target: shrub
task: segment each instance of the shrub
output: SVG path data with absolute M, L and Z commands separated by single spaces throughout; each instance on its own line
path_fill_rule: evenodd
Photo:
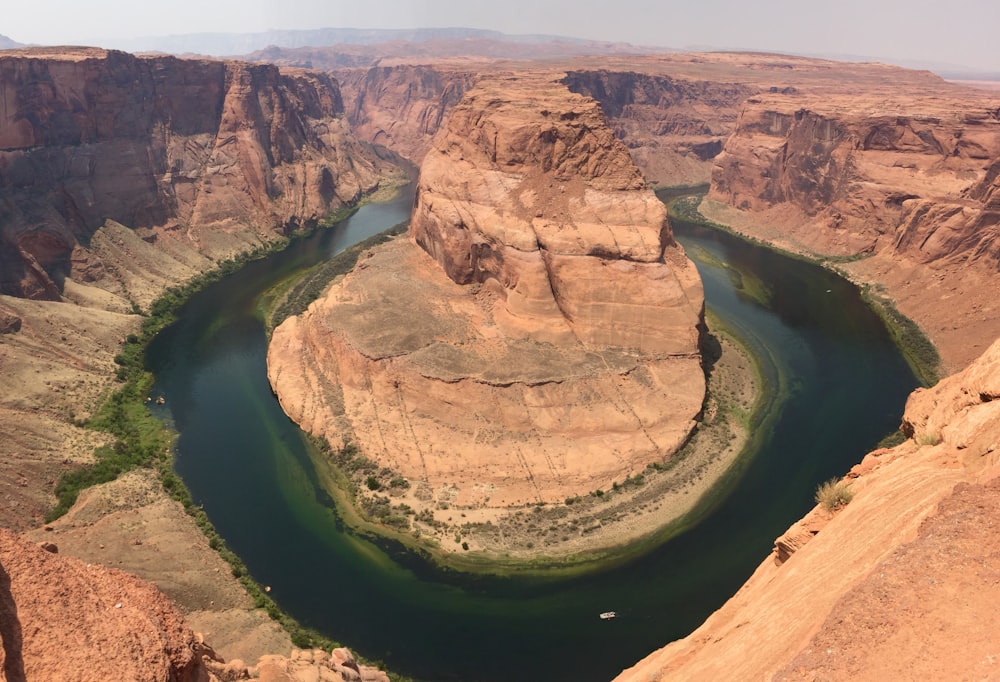
M 833 478 L 818 486 L 815 496 L 815 501 L 828 511 L 833 511 L 848 504 L 853 499 L 854 493 L 846 483 L 836 478 Z

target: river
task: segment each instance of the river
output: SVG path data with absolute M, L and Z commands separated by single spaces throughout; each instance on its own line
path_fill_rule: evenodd
M 898 424 L 906 396 L 917 382 L 882 325 L 850 284 L 819 267 L 745 243 L 723 233 L 675 223 L 675 230 L 702 273 L 708 306 L 760 353 L 772 393 L 780 398 L 755 438 L 755 449 L 726 480 L 723 494 L 695 527 L 629 563 L 578 578 L 560 579 L 477 576 L 440 571 L 394 547 L 383 548 L 345 531 L 328 494 L 319 486 L 304 434 L 283 414 L 266 381 L 264 328 L 255 311 L 260 294 L 275 282 L 362 239 L 407 219 L 412 202 L 412 189 L 390 203 L 367 205 L 339 226 L 296 241 L 285 251 L 253 263 L 192 297 L 180 312 L 179 321 L 156 337 L 146 357 L 166 404 L 157 410 L 177 428 L 176 469 L 224 539 L 281 606 L 300 621 L 397 671 L 424 680 L 500 681 L 514 679 L 607 680 L 654 649 L 689 633 L 730 596 L 769 552 L 774 538 L 810 507 L 817 483 L 844 472 Z M 617 610 L 617 620 L 599 620 L 599 612 Z

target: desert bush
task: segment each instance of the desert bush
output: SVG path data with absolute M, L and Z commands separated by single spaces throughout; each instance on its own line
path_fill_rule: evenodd
M 848 504 L 853 498 L 854 494 L 848 484 L 836 478 L 833 478 L 820 485 L 817 489 L 815 496 L 815 501 L 828 511 L 833 511 Z

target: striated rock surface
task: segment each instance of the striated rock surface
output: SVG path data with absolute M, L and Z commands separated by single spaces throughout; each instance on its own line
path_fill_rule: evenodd
M 394 66 L 376 66 L 366 69 L 344 69 L 335 71 L 344 97 L 346 115 L 354 133 L 361 139 L 387 147 L 418 165 L 431 147 L 432 141 L 453 107 L 457 104 L 480 75 L 472 68 L 451 67 L 446 64 L 432 65 L 400 65 Z
M 594 98 L 599 102 L 617 136 L 628 146 L 632 159 L 653 184 L 669 186 L 705 183 L 709 180 L 714 157 L 721 152 L 724 142 L 733 129 L 743 101 L 760 88 L 754 85 L 687 76 L 683 67 L 666 68 L 664 73 L 646 73 L 630 70 L 623 63 L 622 70 L 569 70 L 563 82 L 572 90 Z M 730 74 L 720 73 L 716 77 L 723 79 Z M 632 66 L 641 68 L 647 64 L 637 63 Z
M 232 62 L 134 56 L 118 52 L 84 48 L 39 48 L 5 51 L 0 57 L 0 385 L 0 435 L 9 456 L 0 460 L 0 506 L 5 525 L 22 529 L 35 525 L 52 505 L 52 490 L 61 472 L 86 460 L 105 437 L 72 424 L 87 418 L 105 395 L 114 375 L 117 347 L 141 324 L 134 308 L 146 306 L 166 289 L 216 266 L 218 261 L 275 241 L 294 230 L 312 225 L 331 210 L 351 203 L 383 178 L 388 166 L 350 134 L 337 84 L 325 74 Z
M 5 199 L 0 203 L 0 293 L 58 301 L 66 279 L 99 285 L 127 298 L 132 293 L 116 279 L 125 259 L 111 258 L 92 249 L 90 242 L 108 220 L 127 226 L 147 242 L 180 241 L 188 251 L 212 258 L 228 257 L 302 226 L 312 225 L 330 210 L 352 202 L 378 182 L 380 162 L 350 136 L 337 84 L 327 75 L 299 70 L 281 72 L 274 66 L 158 57 L 140 58 L 120 52 L 81 48 L 39 48 L 5 52 L 0 58 L 0 185 Z
M 686 439 L 701 408 L 705 384 L 697 347 L 704 296 L 696 269 L 673 240 L 663 206 L 648 189 L 593 101 L 571 93 L 550 74 L 484 77 L 456 108 L 423 164 L 409 237 L 372 251 L 303 316 L 286 321 L 274 333 L 268 356 L 269 378 L 287 413 L 305 428 L 338 446 L 352 440 L 365 456 L 409 480 L 411 495 L 405 501 L 419 509 L 444 503 L 479 510 L 561 500 L 608 486 L 669 457 Z
M 1000 264 L 1000 206 L 997 187 L 1000 174 L 1000 102 L 984 92 L 964 91 L 942 84 L 938 88 L 913 90 L 888 86 L 829 94 L 766 94 L 749 99 L 722 154 L 717 157 L 709 197 L 739 211 L 710 209 L 709 215 L 753 235 L 795 250 L 848 261 L 841 266 L 857 279 L 885 287 L 904 313 L 918 322 L 941 350 L 946 371 L 956 371 L 981 353 L 1000 332 L 993 296 Z
M 666 646 L 623 673 L 618 680 L 719 679 L 841 680 L 864 679 L 989 679 L 995 672 L 993 632 L 1000 623 L 995 598 L 1000 567 L 1000 537 L 995 524 L 1000 496 L 1000 344 L 998 340 L 973 364 L 930 389 L 917 389 L 907 401 L 903 427 L 909 439 L 898 447 L 874 451 L 847 476 L 855 498 L 832 516 L 818 508 L 779 539 L 773 557 L 764 561 L 742 589 L 690 636 Z

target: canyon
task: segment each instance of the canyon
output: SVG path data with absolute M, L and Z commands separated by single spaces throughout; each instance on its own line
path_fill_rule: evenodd
M 269 379 L 287 415 L 338 450 L 350 443 L 382 470 L 383 482 L 369 489 L 405 488 L 393 501 L 430 517 L 418 530 L 441 540 L 455 533 L 446 519 L 456 511 L 492 527 L 503 514 L 534 504 L 559 503 L 640 475 L 653 463 L 664 465 L 689 438 L 702 407 L 706 384 L 698 347 L 704 299 L 699 276 L 671 234 L 664 209 L 605 123 L 594 101 L 572 93 L 550 73 L 482 77 L 455 107 L 422 163 L 409 236 L 366 253 L 358 267 L 297 318 L 288 319 L 274 331 L 268 354 Z M 462 549 L 497 551 L 497 542 L 471 537 Z M 508 552 L 525 553 L 524 547 L 503 547 Z
M 573 307 L 573 286 L 595 288 L 575 267 L 589 257 L 635 270 L 677 250 L 655 225 L 662 218 L 647 197 L 634 205 L 646 228 L 635 242 L 589 252 L 574 240 L 593 225 L 566 225 L 570 208 L 606 219 L 604 194 L 653 186 L 711 184 L 702 214 L 741 233 L 824 262 L 887 299 L 920 325 L 940 351 L 945 381 L 914 394 L 906 408 L 903 445 L 874 451 L 847 475 L 855 499 L 834 513 L 818 508 L 789 529 L 744 588 L 697 631 L 624 672 L 621 679 L 719 678 L 838 679 L 909 674 L 945 679 L 990 674 L 996 540 L 985 520 L 996 514 L 997 313 L 1000 123 L 997 94 L 946 83 L 932 74 L 875 64 L 845 64 L 780 55 L 730 54 L 580 57 L 540 69 L 515 60 L 396 59 L 384 65 L 336 69 L 333 75 L 296 68 L 62 48 L 0 52 L 0 288 L 0 410 L 2 523 L 95 563 L 111 563 L 155 579 L 198 630 L 224 632 L 224 614 L 243 620 L 216 649 L 229 660 L 291 649 L 290 639 L 253 606 L 191 520 L 150 475 L 95 487 L 66 518 L 38 530 L 59 473 L 85 462 L 109 437 L 80 426 L 110 389 L 120 342 L 139 328 L 141 311 L 162 292 L 228 259 L 317 224 L 330 210 L 354 204 L 395 172 L 380 144 L 427 168 L 412 239 L 398 239 L 370 257 L 298 323 L 299 346 L 278 333 L 273 352 L 294 356 L 308 343 L 325 367 L 291 368 L 313 374 L 293 389 L 304 396 L 330 381 L 331 366 L 353 395 L 355 415 L 374 423 L 357 396 L 373 387 L 384 404 L 412 407 L 425 399 L 446 406 L 456 398 L 429 389 L 436 382 L 473 386 L 491 400 L 520 381 L 540 395 L 554 368 L 581 367 L 617 389 L 607 404 L 633 408 L 645 398 L 619 394 L 615 377 L 651 376 L 650 393 L 673 380 L 666 363 L 696 365 L 689 334 L 680 346 L 662 345 L 664 329 L 632 337 L 647 356 L 608 344 L 600 311 Z M 608 122 L 597 147 L 563 157 L 565 120 L 541 128 L 501 146 L 454 114 L 465 97 L 494 88 L 512 79 L 531 84 L 540 100 L 560 83 L 578 96 L 571 113 L 592 118 L 596 100 Z M 506 490 L 428 484 L 437 502 L 551 501 L 630 474 L 690 428 L 704 385 L 685 385 L 682 418 L 668 426 L 663 415 L 639 415 L 659 436 L 635 464 L 605 463 L 600 471 L 576 471 L 571 485 Z M 346 423 L 348 404 L 323 406 L 301 397 L 287 403 L 289 413 L 336 444 L 367 431 Z M 537 262 L 572 261 L 549 298 L 540 297 L 540 271 L 512 267 L 527 254 Z M 297 652 L 270 669 L 343 666 L 348 654 Z M 50 560 L 39 554 L 4 534 L 3 567 L 14 585 L 13 565 Z M 419 316 L 386 280 L 421 291 L 451 317 Z M 683 328 L 699 318 L 693 281 L 672 275 L 660 284 L 689 299 Z M 499 341 L 504 335 L 533 352 L 534 365 L 517 367 Z M 543 353 L 557 338 L 599 348 L 574 356 Z M 473 171 L 474 186 L 450 186 L 445 161 Z M 354 337 L 323 327 L 322 316 L 354 317 Z M 508 220 L 534 228 L 536 249 L 522 249 L 524 234 L 498 230 Z M 419 355 L 430 342 L 449 347 L 446 365 Z M 429 416 L 422 425 L 432 443 L 452 440 Z M 609 169 L 610 186 L 595 188 L 559 174 L 596 178 Z M 551 163 L 544 173 L 528 169 L 525 150 Z M 301 65 L 300 57 L 272 51 L 263 58 Z M 372 352 L 374 341 L 395 343 L 393 356 Z M 490 338 L 474 337 L 469 318 L 491 330 Z M 389 330 L 388 338 L 362 337 L 365 327 Z M 690 265 L 670 256 L 667 270 L 683 273 Z M 183 584 L 200 571 L 208 588 Z M 380 312 L 363 304 L 378 297 L 388 306 Z M 497 437 L 482 430 L 482 451 Z M 411 325 L 380 325 L 380 315 Z M 167 551 L 177 570 L 162 570 Z
M 112 435 L 85 427 L 88 418 L 116 388 L 116 358 L 125 340 L 139 332 L 145 309 L 162 294 L 245 253 L 281 246 L 289 236 L 312 228 L 334 211 L 348 209 L 383 184 L 399 182 L 400 169 L 349 132 L 336 82 L 323 73 L 236 62 L 147 57 L 90 48 L 32 48 L 0 52 L 0 383 L 2 526 L 20 531 L 38 528 L 53 505 L 53 490 L 61 474 L 94 462 L 95 448 L 114 444 Z M 258 660 L 261 655 L 291 652 L 291 639 L 251 599 L 180 504 L 169 497 L 153 473 L 87 490 L 72 513 L 45 529 L 38 541 L 60 546 L 93 564 L 113 565 L 155 580 L 181 611 L 168 617 L 214 633 L 218 653 L 228 659 Z M 58 650 L 67 622 L 50 618 L 52 594 L 39 596 L 39 611 L 30 611 L 34 560 L 13 541 L 3 563 L 22 619 L 48 651 L 23 647 L 17 665 L 49 675 L 61 659 L 69 676 L 77 654 Z M 93 631 L 94 646 L 114 647 L 115 628 Z M 181 679 L 190 669 L 138 673 L 137 678 Z M 113 594 L 129 594 L 131 583 L 118 581 Z M 56 567 L 38 577 L 72 571 Z M 4 651 L 14 646 L 5 631 Z M 9 657 L 4 671 L 17 673 Z M 78 654 L 99 657 L 92 648 Z
M 394 170 L 349 133 L 337 85 L 327 75 L 231 62 L 192 61 L 166 57 L 142 58 L 96 49 L 39 49 L 6 51 L 0 58 L 3 112 L 0 122 L 0 312 L 3 361 L 0 433 L 12 456 L 0 462 L 0 479 L 5 480 L 5 526 L 22 529 L 37 524 L 50 506 L 53 482 L 71 463 L 88 461 L 102 437 L 73 425 L 85 420 L 111 387 L 119 344 L 141 326 L 139 313 L 166 290 L 245 252 L 273 245 L 294 232 L 309 229 L 332 210 L 354 204 Z

